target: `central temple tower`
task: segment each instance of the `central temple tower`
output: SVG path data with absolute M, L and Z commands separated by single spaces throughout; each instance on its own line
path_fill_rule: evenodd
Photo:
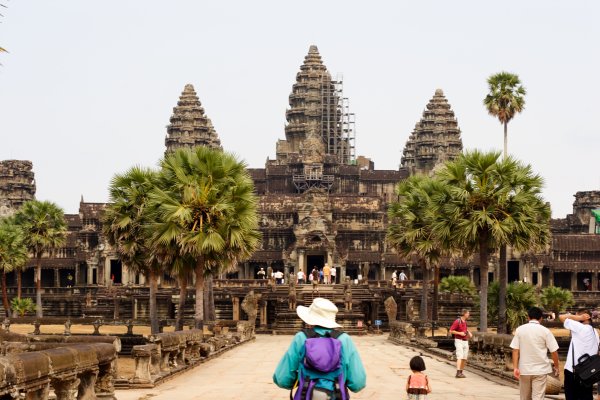
M 355 161 L 354 144 L 354 115 L 349 112 L 348 99 L 343 97 L 343 85 L 341 79 L 333 80 L 320 55 L 317 46 L 312 45 L 298 73 L 289 98 L 289 108 L 286 112 L 285 140 L 280 140 L 277 144 L 277 160 L 279 164 L 287 164 L 292 153 L 301 153 L 304 141 L 318 136 L 324 145 L 326 154 L 335 156 L 340 164 L 351 164 Z

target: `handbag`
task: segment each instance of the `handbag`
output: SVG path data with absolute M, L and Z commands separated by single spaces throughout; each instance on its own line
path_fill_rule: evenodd
M 590 387 L 595 383 L 600 381 L 600 355 L 598 354 L 600 351 L 600 342 L 599 340 L 597 353 L 592 355 L 586 354 L 580 356 L 576 365 L 575 362 L 574 352 L 575 353 L 574 345 L 572 342 L 573 351 L 572 356 L 573 360 L 573 373 L 579 380 L 583 384 L 588 387 Z M 598 342 L 598 337 L 596 332 L 594 333 Z

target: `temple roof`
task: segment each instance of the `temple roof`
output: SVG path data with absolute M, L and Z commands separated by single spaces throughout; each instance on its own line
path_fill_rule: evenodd
M 581 251 L 588 252 L 593 251 L 600 252 L 600 235 L 588 234 L 557 234 L 552 237 L 552 251 Z
M 194 89 L 193 85 L 186 84 L 182 93 L 170 119 L 170 123 L 167 128 L 167 136 L 165 140 L 166 152 L 173 151 L 180 148 L 193 148 L 199 146 L 205 146 L 217 149 L 221 149 L 221 143 L 210 119 L 205 115 L 205 111 Z
M 401 163 L 402 167 L 407 167 L 411 174 L 419 173 L 428 174 L 439 164 L 457 157 L 462 151 L 462 141 L 457 121 L 453 112 L 442 90 L 437 88 L 434 95 L 427 105 L 421 120 L 417 123 L 404 148 Z

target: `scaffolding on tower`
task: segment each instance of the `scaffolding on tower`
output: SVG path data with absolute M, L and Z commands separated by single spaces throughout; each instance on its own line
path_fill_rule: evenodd
M 337 75 L 334 81 L 329 74 L 324 74 L 322 78 L 321 87 L 322 100 L 321 125 L 322 136 L 327 148 L 327 153 L 337 156 L 339 162 L 343 164 L 355 164 L 356 160 L 355 147 L 355 114 L 350 112 L 349 99 L 343 95 L 343 78 L 341 74 Z

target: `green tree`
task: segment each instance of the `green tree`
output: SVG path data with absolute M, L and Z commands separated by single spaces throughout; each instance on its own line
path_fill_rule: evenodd
M 162 270 L 161 260 L 153 249 L 148 228 L 148 200 L 150 192 L 154 190 L 157 178 L 157 173 L 150 169 L 134 167 L 123 174 L 118 174 L 113 177 L 109 189 L 109 203 L 103 215 L 103 229 L 109 244 L 115 248 L 121 259 L 131 270 L 143 273 L 148 278 L 150 291 L 149 300 L 149 309 L 151 330 L 152 334 L 159 333 L 159 327 L 156 298 L 158 287 L 158 277 Z
M 2 271 L 2 296 L 4 309 L 7 317 L 10 316 L 10 305 L 8 301 L 6 278 L 6 273 L 15 270 L 18 272 L 24 267 L 28 260 L 28 253 L 24 241 L 24 236 L 20 226 L 15 221 L 14 217 L 0 218 L 0 268 Z M 20 292 L 18 297 L 20 299 Z
M 557 315 L 560 313 L 565 311 L 567 307 L 569 307 L 575 304 L 574 298 L 572 293 L 568 290 L 558 287 L 553 286 L 549 286 L 541 290 L 540 301 L 542 306 L 547 310 L 551 310 Z
M 483 332 L 487 331 L 488 268 L 489 254 L 497 250 L 502 245 L 509 243 L 519 251 L 533 250 L 545 246 L 549 240 L 549 229 L 550 209 L 541 196 L 542 178 L 533 172 L 530 165 L 525 165 L 510 157 L 499 161 L 500 154 L 496 152 L 485 153 L 473 151 L 462 155 L 457 159 L 448 163 L 437 174 L 438 178 L 447 184 L 450 195 L 447 202 L 441 207 L 443 217 L 435 219 L 434 230 L 446 235 L 450 235 L 454 248 L 463 250 L 466 254 L 478 252 L 480 272 L 480 327 Z
M 471 281 L 469 277 L 463 276 L 459 276 L 451 275 L 442 279 L 440 283 L 440 291 L 453 294 L 460 294 L 464 295 L 473 296 L 476 294 L 476 289 L 474 285 Z
M 24 203 L 15 216 L 17 222 L 21 227 L 24 234 L 26 247 L 35 260 L 36 309 L 36 317 L 42 317 L 41 280 L 42 257 L 46 254 L 50 255 L 57 249 L 61 247 L 65 244 L 67 228 L 63 210 L 57 204 L 47 201 L 32 200 Z
M 11 300 L 11 306 L 12 310 L 20 316 L 23 317 L 26 313 L 36 311 L 36 306 L 30 298 L 25 298 L 21 299 L 16 297 Z
M 519 77 L 515 74 L 504 72 L 500 72 L 488 78 L 489 93 L 484 100 L 484 104 L 489 114 L 497 118 L 504 128 L 504 150 L 503 155 L 505 159 L 508 155 L 507 146 L 507 127 L 509 122 L 519 113 L 523 111 L 525 103 L 524 97 L 526 94 L 526 90 L 521 84 Z M 500 284 L 499 299 L 499 305 L 498 332 L 503 334 L 506 324 L 506 301 L 507 269 L 507 261 L 506 257 L 507 251 L 506 245 L 500 246 L 499 263 L 499 280 Z
M 151 224 L 154 242 L 160 245 L 176 241 L 181 257 L 190 256 L 194 258 L 195 292 L 195 327 L 202 327 L 205 317 L 204 296 L 205 278 L 217 275 L 231 264 L 244 260 L 257 249 L 260 242 L 260 234 L 258 230 L 257 201 L 254 191 L 254 186 L 244 163 L 227 153 L 202 146 L 191 150 L 179 150 L 166 156 L 161 164 L 160 183 L 150 197 L 155 215 Z
M 420 314 L 420 320 L 428 320 L 428 289 L 429 271 L 433 268 L 434 274 L 433 319 L 436 319 L 439 264 L 442 256 L 447 248 L 443 235 L 436 235 L 433 229 L 433 222 L 438 216 L 437 211 L 440 200 L 445 194 L 444 186 L 438 181 L 432 178 L 420 175 L 414 175 L 398 184 L 396 191 L 399 200 L 391 204 L 388 211 L 389 223 L 387 235 L 387 241 L 401 254 L 405 256 L 417 256 L 423 271 L 423 284 Z
M 527 311 L 538 303 L 534 288 L 530 283 L 514 282 L 507 285 L 507 291 L 506 302 L 507 306 L 506 321 L 509 332 L 514 330 L 520 325 L 524 324 L 528 319 Z M 497 320 L 499 316 L 499 282 L 493 282 L 490 286 L 488 296 L 488 317 L 493 321 Z

